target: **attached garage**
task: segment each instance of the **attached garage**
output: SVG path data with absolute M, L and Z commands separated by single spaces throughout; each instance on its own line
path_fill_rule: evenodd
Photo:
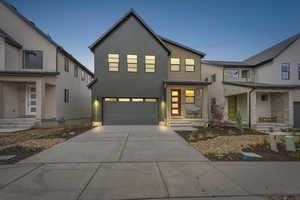
M 157 125 L 159 121 L 159 112 L 158 101 L 157 99 L 141 98 L 104 98 L 103 105 L 103 124 L 106 125 Z
M 294 128 L 300 128 L 300 102 L 294 102 Z

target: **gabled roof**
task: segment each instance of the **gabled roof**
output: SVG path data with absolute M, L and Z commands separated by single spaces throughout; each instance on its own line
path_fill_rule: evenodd
M 23 48 L 21 47 L 23 46 L 19 43 L 13 38 L 0 28 L 0 37 L 2 38 L 8 43 L 19 49 Z
M 273 46 L 245 60 L 244 62 L 249 63 L 247 64 L 255 66 L 269 61 L 275 58 L 276 57 L 286 49 L 293 43 L 298 39 L 300 38 L 300 33 L 297 34 Z
M 159 36 L 162 40 L 163 41 L 169 43 L 178 47 L 180 47 L 187 50 L 199 55 L 203 57 L 206 55 L 206 54 L 200 51 L 186 46 L 180 43 L 174 41 L 165 37 Z
M 215 65 L 220 66 L 228 67 L 232 66 L 231 67 L 235 66 L 242 67 L 249 67 L 249 64 L 244 62 L 238 61 L 221 61 L 207 60 L 203 60 L 200 62 L 207 64 Z
M 36 31 L 43 37 L 52 44 L 58 48 L 64 55 L 68 57 L 79 65 L 82 69 L 88 73 L 93 76 L 93 73 L 76 59 L 72 56 L 70 57 L 71 54 L 67 52 L 64 48 L 55 42 L 49 35 L 45 33 L 40 29 L 31 21 L 24 16 L 19 12 L 18 11 L 15 7 L 9 4 L 4 0 L 0 0 L 0 4 L 1 3 L 11 11 L 19 17 L 27 24 Z
M 91 51 L 94 51 L 95 47 L 99 45 L 105 39 L 115 30 L 124 22 L 131 16 L 135 17 L 136 18 L 138 22 L 140 22 L 143 27 L 150 33 L 165 50 L 170 54 L 171 52 L 168 48 L 160 38 L 160 37 L 155 34 L 155 33 L 144 21 L 133 9 L 131 9 L 121 18 L 106 32 L 102 35 L 92 44 L 89 47 Z

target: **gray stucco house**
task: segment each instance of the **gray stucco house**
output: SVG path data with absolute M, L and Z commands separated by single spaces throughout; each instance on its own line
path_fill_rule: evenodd
M 209 82 L 201 80 L 201 59 L 206 55 L 198 50 L 190 48 L 166 38 L 157 35 L 141 18 L 132 8 L 127 14 L 123 17 L 89 47 L 94 54 L 95 72 L 94 74 L 95 78 L 88 86 L 92 89 L 92 106 L 93 120 L 96 125 L 109 125 L 136 124 L 140 125 L 151 124 L 159 124 L 164 125 L 168 124 L 177 125 L 200 123 L 208 118 L 208 102 L 207 89 Z

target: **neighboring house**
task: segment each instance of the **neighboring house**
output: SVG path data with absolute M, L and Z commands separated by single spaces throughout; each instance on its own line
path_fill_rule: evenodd
M 95 80 L 88 86 L 92 89 L 93 113 L 93 119 L 98 125 L 119 124 L 157 124 L 188 125 L 197 123 L 207 119 L 208 115 L 208 105 L 207 86 L 210 84 L 201 79 L 201 60 L 205 54 L 165 38 L 159 36 L 132 10 L 131 10 L 123 17 L 96 41 L 89 47 L 94 54 L 95 72 Z
M 297 34 L 264 51 L 241 62 L 221 61 L 203 61 L 202 68 L 202 78 L 213 82 L 209 87 L 209 97 L 210 105 L 216 104 L 220 109 L 224 108 L 224 119 L 233 122 L 239 114 L 245 124 L 262 129 L 266 129 L 270 127 L 281 128 L 293 127 L 300 128 L 300 38 L 300 34 Z
M 78 124 L 89 122 L 91 113 L 90 109 L 91 93 L 87 86 L 88 83 L 92 81 L 93 73 L 91 72 L 60 46 L 52 40 L 50 36 L 45 34 L 30 21 L 20 14 L 17 9 L 3 1 L 0 1 L 0 119 L 0 126 L 31 126 L 32 124 L 44 126 L 51 126 L 55 125 L 59 122 Z

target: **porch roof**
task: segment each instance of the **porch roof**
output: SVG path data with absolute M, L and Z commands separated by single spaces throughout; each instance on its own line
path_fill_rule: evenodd
M 36 77 L 45 76 L 55 76 L 59 75 L 59 72 L 41 72 L 25 71 L 0 71 L 0 76 L 32 76 Z
M 203 81 L 183 80 L 164 80 L 164 84 L 169 85 L 192 85 L 207 86 L 210 84 L 211 84 L 211 82 Z
M 300 88 L 300 85 L 289 85 L 275 84 L 263 83 L 253 82 L 249 82 L 229 81 L 223 81 L 224 84 L 238 86 L 252 88 L 257 89 L 255 88 L 262 89 L 291 89 Z

